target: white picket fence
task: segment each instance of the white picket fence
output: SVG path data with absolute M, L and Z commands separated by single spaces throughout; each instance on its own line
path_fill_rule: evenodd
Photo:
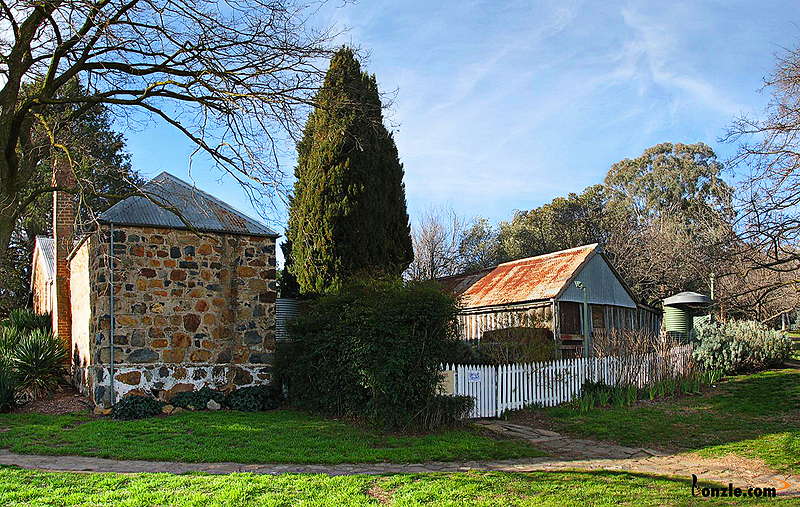
M 476 400 L 470 418 L 497 417 L 507 410 L 519 409 L 531 405 L 553 406 L 571 401 L 579 396 L 583 384 L 588 380 L 614 385 L 624 376 L 628 382 L 641 386 L 661 377 L 667 370 L 674 374 L 686 371 L 690 367 L 692 347 L 688 345 L 672 348 L 666 359 L 652 354 L 635 357 L 596 357 L 556 360 L 546 362 L 499 365 L 443 365 L 442 370 L 455 372 L 454 394 L 471 396 Z

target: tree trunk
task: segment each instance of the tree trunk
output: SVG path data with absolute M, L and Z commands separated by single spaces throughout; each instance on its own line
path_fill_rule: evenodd
M 6 196 L 2 196 L 0 199 L 0 262 L 6 257 L 12 235 L 16 221 L 15 210 L 13 204 L 14 200 Z

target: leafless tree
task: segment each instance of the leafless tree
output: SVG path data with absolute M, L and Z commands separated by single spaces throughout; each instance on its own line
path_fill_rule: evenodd
M 429 280 L 460 273 L 463 268 L 463 264 L 460 253 L 460 247 L 465 231 L 465 221 L 457 215 L 453 209 L 431 207 L 415 220 L 412 226 L 412 240 L 414 252 L 414 259 L 406 272 L 406 277 L 413 280 Z
M 761 320 L 769 319 L 769 312 L 780 313 L 788 304 L 796 308 L 798 301 L 796 293 L 800 287 L 798 268 L 800 264 L 800 48 L 786 50 L 778 56 L 775 70 L 765 81 L 765 89 L 772 94 L 763 118 L 741 117 L 734 122 L 724 139 L 738 144 L 738 151 L 730 163 L 746 176 L 738 196 L 738 203 L 742 211 L 737 227 L 746 250 L 736 282 L 747 281 L 746 285 L 739 284 L 738 296 L 741 301 L 750 300 L 750 304 L 761 308 Z M 768 305 L 769 301 L 787 303 Z
M 112 107 L 119 119 L 134 123 L 156 119 L 177 129 L 197 146 L 197 152 L 213 162 L 214 167 L 243 184 L 251 198 L 277 195 L 284 177 L 278 162 L 282 143 L 291 139 L 322 75 L 321 60 L 329 54 L 328 45 L 335 33 L 315 30 L 309 23 L 315 7 L 286 0 L 49 0 L 32 2 L 25 0 L 0 0 L 0 216 L 0 257 L 5 252 L 16 221 L 36 197 L 57 188 L 43 184 L 29 191 L 37 166 L 53 159 L 56 153 L 70 162 L 73 145 L 64 125 L 98 103 Z M 59 92 L 76 78 L 87 93 L 69 96 Z

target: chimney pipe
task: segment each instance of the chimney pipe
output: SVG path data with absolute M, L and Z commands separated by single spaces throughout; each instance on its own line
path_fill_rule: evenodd
M 75 204 L 72 194 L 57 190 L 53 194 L 53 232 L 55 255 L 55 298 L 52 317 L 53 323 L 53 330 L 64 343 L 69 353 L 68 358 L 72 358 L 70 275 L 68 258 L 73 246 L 75 211 Z M 54 187 L 64 187 L 71 188 L 75 186 L 75 180 L 68 157 L 64 155 L 58 155 L 54 163 L 52 183 Z

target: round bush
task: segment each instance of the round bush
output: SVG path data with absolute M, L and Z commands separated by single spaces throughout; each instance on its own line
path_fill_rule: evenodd
M 250 412 L 270 410 L 279 408 L 282 398 L 279 388 L 268 385 L 262 385 L 239 388 L 233 391 L 225 398 L 225 402 L 226 406 L 233 410 Z
M 170 402 L 173 406 L 190 409 L 199 410 L 205 410 L 209 401 L 213 400 L 218 403 L 222 404 L 225 398 L 225 394 L 219 391 L 213 390 L 207 386 L 195 391 L 178 393 L 171 398 Z

